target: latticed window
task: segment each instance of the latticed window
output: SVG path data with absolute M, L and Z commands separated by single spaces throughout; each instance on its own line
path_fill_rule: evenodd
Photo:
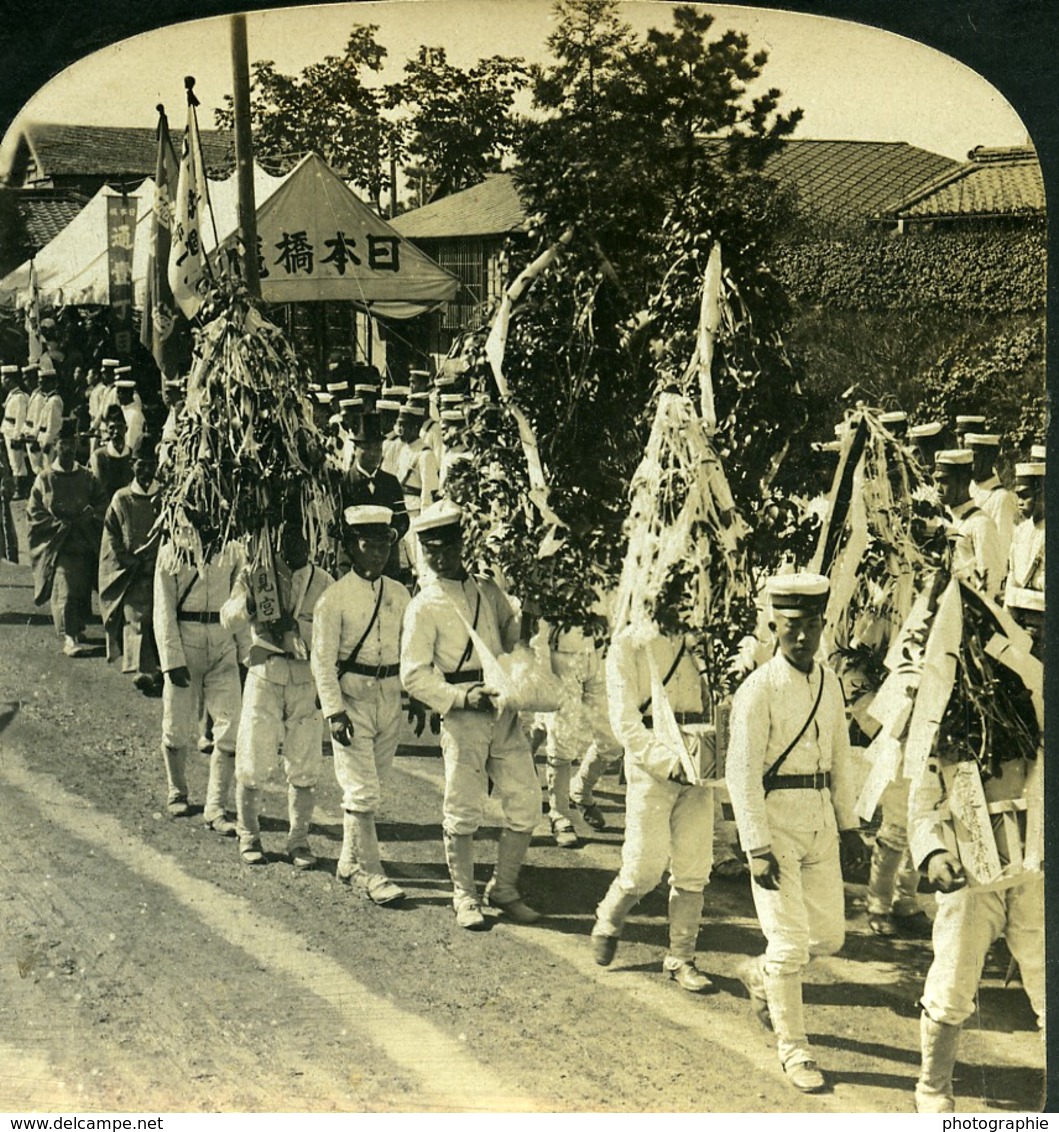
M 438 264 L 456 276 L 462 284 L 455 300 L 445 304 L 442 310 L 442 328 L 451 330 L 472 329 L 479 326 L 488 311 L 492 296 L 490 287 L 489 264 L 492 242 L 479 239 L 466 239 L 457 241 L 439 241 L 436 247 L 435 257 Z

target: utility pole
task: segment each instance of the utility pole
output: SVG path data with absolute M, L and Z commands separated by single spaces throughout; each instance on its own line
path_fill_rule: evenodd
M 233 99 L 239 229 L 244 251 L 243 276 L 250 295 L 260 298 L 255 197 L 253 174 L 253 148 L 250 115 L 250 93 L 246 19 L 244 13 L 231 16 L 231 45 L 233 80 Z

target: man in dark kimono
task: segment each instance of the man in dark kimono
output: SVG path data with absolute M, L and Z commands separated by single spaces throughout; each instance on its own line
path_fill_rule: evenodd
M 162 681 L 153 628 L 153 579 L 159 539 L 155 526 L 160 510 L 160 496 L 155 477 L 157 462 L 154 441 L 146 436 L 133 463 L 133 482 L 116 491 L 105 514 L 99 562 L 99 579 L 101 610 L 107 637 L 107 659 L 114 660 L 121 656 L 123 673 L 135 673 L 134 685 L 146 695 L 161 695 Z
M 63 637 L 63 652 L 69 656 L 84 655 L 84 633 L 91 610 L 91 596 L 97 572 L 102 520 L 105 502 L 99 485 L 86 468 L 76 462 L 74 454 L 77 442 L 75 421 L 70 417 L 62 423 L 52 466 L 38 474 L 31 490 L 26 510 L 30 553 L 35 579 L 35 604 L 41 605 L 50 600 L 56 631 Z

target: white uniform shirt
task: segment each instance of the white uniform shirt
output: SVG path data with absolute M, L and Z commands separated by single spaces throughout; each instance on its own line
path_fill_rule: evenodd
M 422 438 L 409 442 L 399 442 L 395 455 L 395 474 L 405 495 L 406 509 L 413 514 L 432 503 L 438 496 L 439 467 L 433 452 Z
M 102 432 L 103 420 L 102 415 L 104 399 L 110 387 L 100 382 L 94 385 L 89 392 L 88 399 L 90 426 L 97 434 Z
M 851 755 L 842 691 L 836 674 L 816 662 L 809 673 L 803 673 L 779 653 L 745 679 L 733 699 L 726 767 L 726 781 L 743 847 L 750 852 L 772 845 L 773 836 L 763 783 L 764 774 L 797 736 L 816 701 L 823 680 L 823 694 L 815 717 L 779 769 L 778 775 L 831 774 L 830 798 L 825 805 L 833 805 L 839 829 L 858 827 L 849 779 Z M 772 792 L 768 798 L 797 798 L 797 810 L 784 810 L 785 822 L 798 829 L 822 829 L 821 802 L 827 791 Z
M 145 428 L 145 418 L 140 408 L 134 403 L 121 406 L 125 419 L 127 431 L 126 436 L 127 445 L 134 455 L 138 452 Z
M 162 672 L 187 666 L 176 608 L 183 597 L 180 607 L 186 613 L 208 612 L 220 614 L 245 566 L 245 554 L 238 544 L 229 544 L 199 570 L 180 566 L 175 573 L 171 572 L 173 548 L 167 542 L 159 551 L 154 580 L 154 627 Z
M 955 535 L 952 564 L 953 572 L 962 579 L 979 588 L 990 598 L 998 597 L 1005 572 L 1007 561 L 995 524 L 972 499 L 950 510 Z
M 1005 596 L 1005 606 L 1032 609 L 1045 610 L 1045 519 L 1036 522 L 1031 519 L 1022 520 L 1015 528 L 1011 548 Z
M 981 483 L 971 483 L 971 496 L 985 514 L 992 519 L 997 529 L 1002 550 L 1006 553 L 1010 546 L 1016 524 L 1019 517 L 1017 497 L 1014 492 L 1003 487 L 998 477 L 995 475 Z
M 315 604 L 334 580 L 328 572 L 317 566 L 310 564 L 291 572 L 291 612 L 297 624 L 297 630 L 308 654 L 312 647 L 313 613 Z M 252 634 L 248 668 L 257 676 L 269 682 L 283 685 L 309 683 L 312 679 L 309 662 L 287 654 L 271 654 L 263 649 L 254 649 Z M 252 627 L 254 619 L 248 612 L 247 603 L 251 590 L 251 578 L 244 570 L 233 588 L 231 596 L 221 608 L 221 625 L 234 633 Z
M 402 441 L 394 434 L 390 434 L 382 441 L 382 452 L 381 469 L 396 477 L 397 454 Z
M 2 434 L 7 440 L 20 439 L 24 430 L 29 396 L 22 388 L 13 388 L 8 394 L 5 400 L 2 428 Z
M 26 413 L 24 418 L 23 433 L 23 438 L 28 441 L 37 442 L 38 429 L 46 400 L 46 396 L 39 388 L 35 388 L 28 396 Z
M 680 755 L 656 740 L 654 731 L 645 725 L 644 716 L 651 714 L 652 690 L 649 653 L 653 656 L 659 677 L 662 681 L 673 670 L 665 686 L 665 692 L 674 713 L 702 713 L 704 706 L 703 680 L 692 656 L 685 649 L 674 668 L 681 642 L 659 634 L 644 645 L 634 643 L 627 630 L 622 630 L 612 641 L 605 662 L 609 722 L 615 736 L 632 762 L 658 779 L 667 779 L 680 765 Z
M 477 605 L 479 612 L 476 630 L 487 648 L 495 655 L 511 651 L 519 641 L 520 621 L 507 597 L 493 581 L 468 577 L 462 581 L 441 579 L 431 573 L 423 580 L 421 588 L 408 606 L 401 646 L 401 680 L 408 693 L 442 715 L 464 706 L 468 684 L 455 685 L 447 683 L 443 674 L 455 672 L 467 650 L 469 635 L 457 609 L 472 626 Z M 482 669 L 481 661 L 472 647 L 460 671 Z
M 371 583 L 352 570 L 326 590 L 316 603 L 313 616 L 312 668 L 324 716 L 330 717 L 344 711 L 342 683 L 352 692 L 358 677 L 353 673 L 338 679 L 337 665 L 348 657 L 363 637 L 355 662 L 372 667 L 388 667 L 398 663 L 402 628 L 410 599 L 409 591 L 398 581 L 384 576 Z M 365 638 L 381 589 L 382 597 L 378 615 Z
M 61 430 L 63 417 L 63 399 L 58 393 L 52 393 L 43 401 L 38 419 L 37 430 L 37 441 L 43 451 L 51 451 L 57 441 Z

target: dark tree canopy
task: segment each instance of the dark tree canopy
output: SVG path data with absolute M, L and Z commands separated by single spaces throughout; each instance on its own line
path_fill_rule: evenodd
M 511 503 L 512 485 L 526 480 L 520 451 L 509 435 L 504 477 L 468 477 L 461 486 L 475 514 L 485 516 L 478 533 L 484 548 L 488 526 L 503 514 L 507 534 L 488 548 L 518 590 L 559 622 L 589 624 L 593 594 L 589 581 L 593 570 L 611 585 L 621 565 L 628 485 L 643 452 L 658 391 L 664 386 L 690 387 L 685 371 L 694 348 L 703 276 L 713 241 L 721 241 L 724 263 L 724 292 L 731 316 L 719 336 L 713 369 L 720 419 L 717 440 L 739 504 L 748 518 L 762 503 L 762 484 L 772 484 L 789 437 L 805 416 L 797 377 L 781 343 L 787 305 L 767 268 L 770 246 L 789 218 L 786 202 L 758 172 L 763 154 L 795 125 L 801 113 L 778 114 L 779 92 L 750 93 L 767 62 L 763 53 L 751 54 L 746 37 L 730 33 L 709 41 L 711 18 L 687 7 L 673 11 L 673 28 L 639 38 L 621 21 L 614 0 L 558 0 L 558 26 L 548 42 L 555 61 L 534 71 L 535 118 L 528 121 L 519 147 L 515 178 L 534 218 L 538 250 L 572 227 L 573 238 L 515 311 L 504 366 L 515 398 L 537 430 L 555 511 L 568 526 L 558 554 L 538 556 L 544 527 L 533 507 Z M 482 449 L 482 466 L 501 457 Z
M 515 96 L 528 82 L 528 72 L 522 60 L 493 55 L 465 71 L 448 62 L 444 48 L 421 46 L 416 58 L 405 63 L 405 80 L 386 89 L 386 107 L 400 113 L 404 139 L 403 154 L 409 163 L 403 171 L 415 187 L 415 207 L 481 182 L 487 174 L 500 171 L 503 158 L 513 150 L 519 123 L 513 109 Z

